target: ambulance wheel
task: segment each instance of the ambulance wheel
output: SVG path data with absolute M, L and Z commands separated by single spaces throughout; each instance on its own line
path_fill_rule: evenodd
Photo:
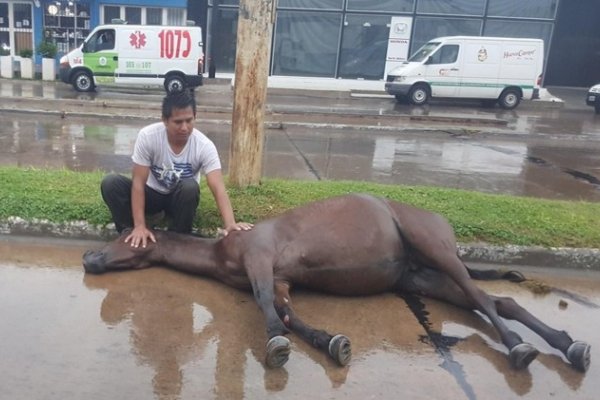
M 596 103 L 594 107 L 595 108 L 595 112 L 596 114 L 600 114 L 600 103 Z
M 73 78 L 72 84 L 75 89 L 80 92 L 89 92 L 94 90 L 95 88 L 91 74 L 85 71 L 78 72 Z
M 519 91 L 515 89 L 507 89 L 501 94 L 498 100 L 500 107 L 507 110 L 511 110 L 515 108 L 520 104 L 521 96 Z
M 416 105 L 426 105 L 429 100 L 430 94 L 429 89 L 426 85 L 422 84 L 418 84 L 413 86 L 409 92 L 408 97 L 411 104 Z
M 165 80 L 164 87 L 167 93 L 169 93 L 182 92 L 185 88 L 185 82 L 183 78 L 179 75 L 169 75 Z

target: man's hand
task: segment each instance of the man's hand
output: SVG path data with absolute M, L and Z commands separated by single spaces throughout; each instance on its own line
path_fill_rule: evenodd
M 148 239 L 155 243 L 156 243 L 155 237 L 151 230 L 150 230 L 145 227 L 135 227 L 129 235 L 125 239 L 125 243 L 131 242 L 131 247 L 139 248 L 140 243 L 144 249 L 147 245 Z
M 254 225 L 250 223 L 242 222 L 238 222 L 231 225 L 224 227 L 226 228 L 220 232 L 225 236 L 232 231 L 240 231 L 242 230 L 247 231 L 252 229 Z

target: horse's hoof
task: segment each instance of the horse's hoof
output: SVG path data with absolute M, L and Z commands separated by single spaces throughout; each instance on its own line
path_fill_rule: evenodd
M 514 270 L 510 270 L 512 271 L 508 271 L 503 274 L 503 278 L 511 282 L 517 283 L 522 282 L 526 280 L 526 278 L 521 272 Z
M 586 372 L 590 366 L 591 358 L 591 346 L 583 341 L 574 341 L 569 347 L 566 354 L 567 358 L 574 368 L 582 372 Z
M 539 353 L 539 351 L 531 345 L 527 343 L 521 343 L 510 349 L 509 356 L 512 367 L 519 370 L 525 368 L 536 358 Z
M 288 360 L 291 349 L 290 340 L 283 336 L 275 336 L 268 341 L 267 346 L 266 365 L 271 368 L 278 368 L 284 365 Z
M 329 343 L 329 352 L 330 356 L 342 366 L 346 365 L 350 362 L 352 355 L 351 344 L 349 338 L 344 335 L 338 334 L 331 339 Z

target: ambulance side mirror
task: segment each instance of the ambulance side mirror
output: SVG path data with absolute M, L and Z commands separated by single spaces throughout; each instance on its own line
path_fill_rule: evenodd
M 88 44 L 87 42 L 83 42 L 81 49 L 82 53 L 87 53 L 88 51 Z

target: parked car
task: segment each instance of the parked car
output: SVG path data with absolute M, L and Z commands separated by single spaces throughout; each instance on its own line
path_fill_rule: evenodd
M 586 104 L 595 108 L 595 112 L 596 114 L 600 114 L 600 84 L 596 84 L 589 89 L 586 99 Z

